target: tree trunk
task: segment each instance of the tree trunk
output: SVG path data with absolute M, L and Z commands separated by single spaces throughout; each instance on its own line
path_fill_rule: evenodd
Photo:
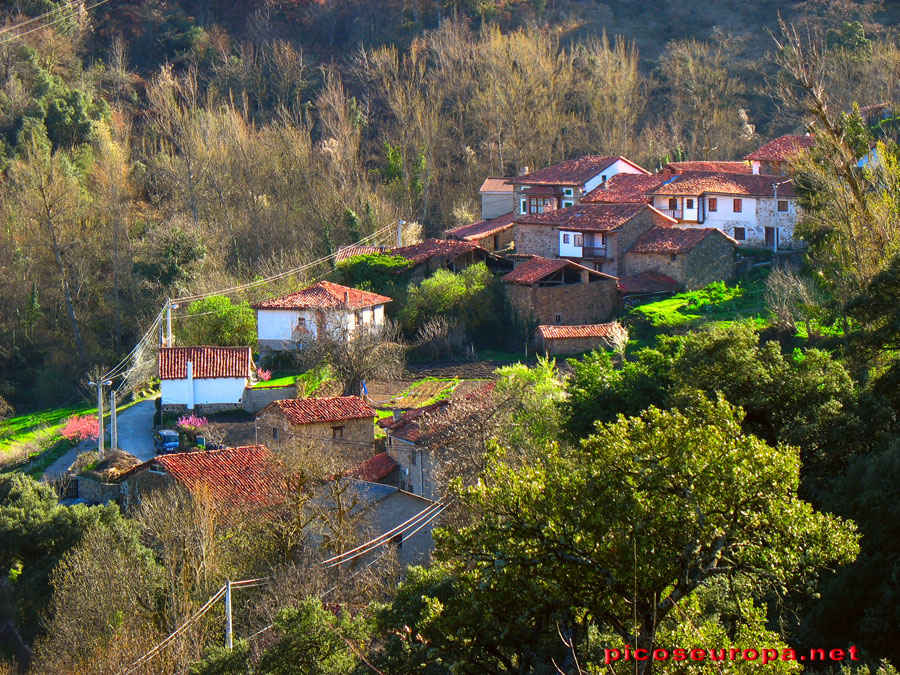
M 87 358 L 82 337 L 80 331 L 80 327 L 76 316 L 69 286 L 55 229 L 52 218 L 49 214 L 47 220 L 47 226 L 50 232 L 52 241 L 53 251 L 62 286 L 64 293 L 67 311 L 71 326 L 74 340 L 80 361 L 83 366 L 87 364 Z

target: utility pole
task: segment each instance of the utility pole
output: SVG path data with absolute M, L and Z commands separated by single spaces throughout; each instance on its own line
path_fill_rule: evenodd
M 117 413 L 116 390 L 111 387 L 110 394 L 110 423 L 111 445 L 111 451 L 116 451 L 118 447 L 117 420 Z
M 232 592 L 230 579 L 226 581 L 225 600 L 225 645 L 227 650 L 231 651 L 233 647 L 232 614 Z
M 172 330 L 172 318 L 171 314 L 173 309 L 176 309 L 180 306 L 177 304 L 173 304 L 171 299 L 167 298 L 166 309 L 167 340 L 166 345 L 168 347 L 172 347 L 174 346 Z
M 97 388 L 98 416 L 99 425 L 98 428 L 98 457 L 103 460 L 104 450 L 104 438 L 105 434 L 103 422 L 103 387 L 112 385 L 112 380 L 99 380 L 96 382 L 89 382 L 88 384 Z
M 401 247 L 403 245 L 402 240 L 402 226 L 406 224 L 406 221 L 402 220 L 398 220 L 397 231 L 397 247 Z

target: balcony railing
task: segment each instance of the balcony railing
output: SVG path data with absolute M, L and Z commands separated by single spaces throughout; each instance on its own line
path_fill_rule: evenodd
M 677 220 L 683 219 L 683 209 L 658 209 L 660 212 Z
M 587 258 L 605 258 L 607 253 L 607 249 L 605 246 L 601 247 L 584 246 L 582 250 L 582 257 Z

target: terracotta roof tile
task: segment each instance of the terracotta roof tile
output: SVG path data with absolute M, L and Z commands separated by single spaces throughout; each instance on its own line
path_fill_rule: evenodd
M 664 196 L 699 196 L 703 194 L 711 194 L 749 196 L 774 196 L 776 183 L 779 197 L 795 197 L 791 182 L 777 175 L 761 174 L 744 174 L 721 172 L 706 173 L 690 172 L 689 173 L 672 175 L 671 179 L 649 194 Z
M 640 253 L 651 254 L 660 253 L 667 254 L 688 252 L 698 245 L 709 236 L 722 236 L 733 244 L 737 244 L 734 240 L 715 228 L 688 228 L 666 227 L 653 227 L 642 234 L 628 250 L 627 253 Z
M 685 161 L 681 162 L 672 162 L 663 167 L 663 172 L 667 169 L 675 173 L 698 172 L 720 172 L 733 173 L 752 174 L 752 166 L 746 161 Z
M 514 184 L 535 185 L 557 185 L 578 186 L 582 185 L 621 159 L 644 173 L 650 173 L 641 167 L 621 156 L 603 156 L 587 155 L 528 173 L 528 174 L 507 179 L 507 182 Z
M 391 298 L 373 293 L 351 288 L 325 281 L 321 281 L 303 290 L 283 296 L 268 299 L 251 305 L 254 309 L 290 310 L 297 309 L 339 309 L 352 310 L 392 302 Z
M 209 378 L 245 378 L 250 376 L 253 365 L 251 347 L 190 346 L 192 347 L 180 347 L 160 348 L 158 358 L 158 375 L 160 379 L 185 379 L 187 375 L 187 363 L 192 362 L 192 374 L 194 378 L 202 379 Z
M 429 239 L 425 241 L 411 245 L 389 249 L 392 255 L 399 255 L 411 260 L 416 266 L 432 258 L 441 257 L 451 261 L 467 253 L 482 250 L 479 246 L 468 241 Z
M 414 443 L 418 442 L 423 437 L 423 431 L 420 424 L 424 417 L 430 417 L 439 415 L 453 406 L 465 401 L 491 395 L 496 386 L 496 382 L 492 381 L 467 395 L 458 398 L 440 402 L 408 411 L 401 416 L 399 420 L 391 418 L 383 418 L 379 423 L 391 437 Z
M 481 193 L 489 192 L 514 193 L 514 186 L 508 183 L 508 178 L 504 177 L 488 177 L 483 183 L 480 189 Z
M 538 334 L 545 340 L 579 338 L 612 337 L 623 332 L 623 327 L 618 322 L 609 322 L 611 323 L 566 326 L 560 325 L 540 325 L 537 329 Z
M 566 230 L 588 232 L 607 232 L 617 229 L 646 209 L 653 209 L 650 205 L 642 203 L 613 203 L 609 204 L 580 204 L 540 214 L 534 214 L 519 216 L 516 222 L 522 224 L 550 225 Z M 673 222 L 677 222 L 656 211 L 657 217 Z
M 593 275 L 611 278 L 606 275 L 582 266 L 570 260 L 562 259 L 550 259 L 537 256 L 533 256 L 525 262 L 519 263 L 515 269 L 502 277 L 501 282 L 528 285 L 533 284 L 564 268 L 580 271 L 587 271 Z
M 271 403 L 264 409 L 275 408 L 281 411 L 292 424 L 307 424 L 369 418 L 374 418 L 377 413 L 362 398 L 355 396 L 343 396 L 339 397 L 330 397 L 277 400 Z
M 335 262 L 338 263 L 358 255 L 368 255 L 376 253 L 381 253 L 385 252 L 386 248 L 385 246 L 373 246 L 352 245 L 340 247 L 335 256 Z
M 658 188 L 672 176 L 661 174 L 648 175 L 640 174 L 623 174 L 615 175 L 587 194 L 581 199 L 581 203 L 649 203 L 651 199 L 649 193 Z
M 399 465 L 384 451 L 368 459 L 352 470 L 352 474 L 362 480 L 372 482 L 376 482 L 385 478 L 391 474 Z
M 265 446 L 257 445 L 218 450 L 168 454 L 159 456 L 140 466 L 148 466 L 153 463 L 160 464 L 166 472 L 190 491 L 207 489 L 215 502 L 236 505 L 272 505 L 279 501 L 284 491 L 284 483 L 274 463 L 274 458 Z
M 755 151 L 745 156 L 744 160 L 769 161 L 786 161 L 802 151 L 815 145 L 815 138 L 810 135 L 784 135 L 765 144 Z
M 681 287 L 679 283 L 673 279 L 657 272 L 649 271 L 635 275 L 631 275 L 620 277 L 618 281 L 619 291 L 626 294 L 636 293 L 635 294 L 668 292 L 679 290 Z
M 458 239 L 469 241 L 476 241 L 513 227 L 515 216 L 514 211 L 495 218 L 484 220 L 452 229 L 446 231 L 445 235 Z

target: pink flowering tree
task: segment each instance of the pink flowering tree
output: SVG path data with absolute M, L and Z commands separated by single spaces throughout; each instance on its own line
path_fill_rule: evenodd
M 257 378 L 261 381 L 265 382 L 270 380 L 272 375 L 271 370 L 261 369 L 257 369 Z
M 196 440 L 197 436 L 202 432 L 204 428 L 208 426 L 208 422 L 207 418 L 198 416 L 192 413 L 184 415 L 178 419 L 176 426 L 177 430 L 185 436 L 192 442 Z
M 73 443 L 77 443 L 87 439 L 96 439 L 99 435 L 99 422 L 97 416 L 87 415 L 73 416 L 68 419 L 62 428 L 60 432 L 62 436 Z

